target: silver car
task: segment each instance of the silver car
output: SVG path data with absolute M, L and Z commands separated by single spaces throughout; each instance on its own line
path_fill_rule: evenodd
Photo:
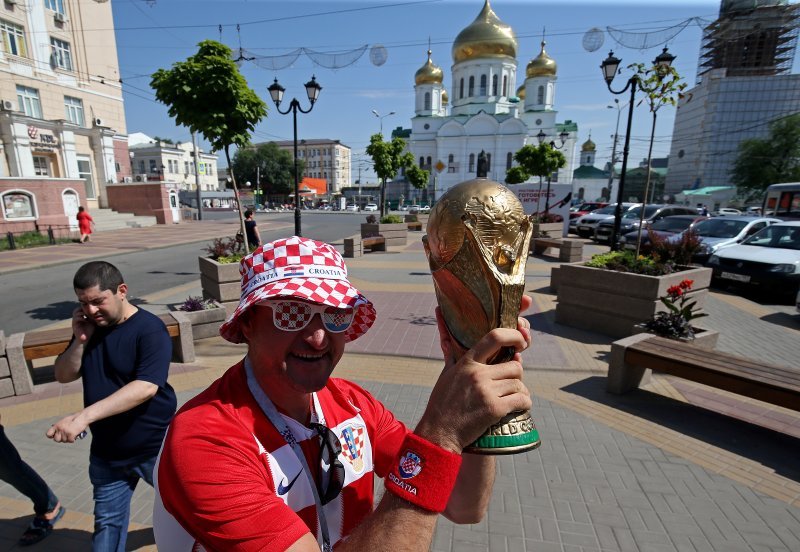
M 616 204 L 612 204 L 596 210 L 578 219 L 576 225 L 576 231 L 579 236 L 583 238 L 588 238 L 593 237 L 597 226 L 601 221 L 614 218 Z M 622 203 L 622 212 L 623 214 L 633 207 L 640 205 L 636 203 Z

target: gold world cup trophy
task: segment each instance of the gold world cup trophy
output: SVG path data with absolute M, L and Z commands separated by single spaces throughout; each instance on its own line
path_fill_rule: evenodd
M 438 304 L 451 336 L 467 351 L 487 333 L 497 327 L 516 328 L 525 281 L 525 269 L 532 232 L 532 223 L 515 194 L 503 185 L 487 178 L 485 154 L 481 152 L 478 161 L 478 178 L 460 183 L 443 194 L 431 212 L 423 242 L 432 273 Z M 518 411 L 509 414 L 493 425 L 474 443 L 466 448 L 467 452 L 496 455 L 521 453 L 538 447 L 540 443 L 538 432 L 529 412 Z M 514 348 L 509 348 L 500 352 L 490 363 L 506 362 L 514 356 Z

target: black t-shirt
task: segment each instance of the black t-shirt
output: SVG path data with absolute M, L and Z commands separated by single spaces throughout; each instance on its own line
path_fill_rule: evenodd
M 257 225 L 255 220 L 244 220 L 245 230 L 247 234 L 248 243 L 251 247 L 260 245 L 259 241 L 255 233 L 255 229 Z
M 93 404 L 109 396 L 134 380 L 146 381 L 160 386 L 154 397 L 130 410 L 93 423 L 90 427 L 92 435 L 91 453 L 115 466 L 122 466 L 140 461 L 157 455 L 167 428 L 176 410 L 176 394 L 167 381 L 172 351 L 172 343 L 165 326 L 159 318 L 148 312 L 140 309 L 123 323 L 112 326 L 96 328 L 84 350 L 81 369 L 85 406 Z

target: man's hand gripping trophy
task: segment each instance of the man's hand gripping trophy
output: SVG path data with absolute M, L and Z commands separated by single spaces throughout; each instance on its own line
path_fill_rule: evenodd
M 423 241 L 433 277 L 438 304 L 437 319 L 442 340 L 446 366 L 432 395 L 439 400 L 461 402 L 467 411 L 484 411 L 484 417 L 491 425 L 463 451 L 484 454 L 512 454 L 534 449 L 540 445 L 539 434 L 529 413 L 530 395 L 521 380 L 522 372 L 520 352 L 530 345 L 530 325 L 518 314 L 531 306 L 531 298 L 524 295 L 525 268 L 533 226 L 515 195 L 503 185 L 485 178 L 477 178 L 454 186 L 439 199 L 431 214 Z M 463 382 L 464 373 L 457 378 L 447 370 L 467 371 L 474 385 L 448 385 L 453 382 Z M 493 401 L 481 400 L 476 388 L 482 388 L 482 392 L 495 393 Z M 480 378 L 480 370 L 488 371 L 491 364 L 492 376 Z

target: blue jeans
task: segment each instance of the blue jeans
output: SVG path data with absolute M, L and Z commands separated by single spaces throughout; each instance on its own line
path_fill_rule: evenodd
M 130 512 L 130 501 L 140 478 L 153 487 L 153 473 L 156 457 L 123 467 L 112 467 L 105 461 L 90 454 L 89 476 L 93 487 L 94 509 L 94 533 L 92 539 L 94 552 L 124 552 L 126 543 Z
M 2 425 L 0 425 L 0 478 L 33 501 L 35 515 L 40 516 L 55 509 L 58 499 L 42 478 L 26 463 L 22 459 L 14 446 L 6 436 Z

